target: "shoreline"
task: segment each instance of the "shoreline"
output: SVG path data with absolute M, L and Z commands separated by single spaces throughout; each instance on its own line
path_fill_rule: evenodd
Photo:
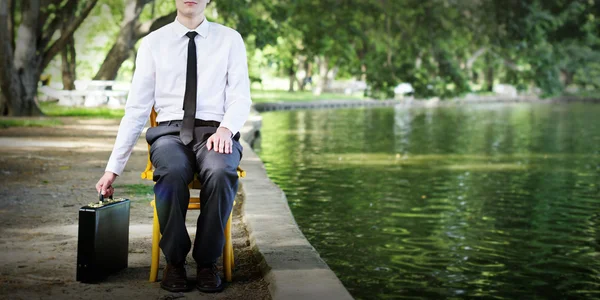
M 600 104 L 600 98 L 572 97 L 561 97 L 542 99 L 538 97 L 528 96 L 508 97 L 496 96 L 484 97 L 462 98 L 444 100 L 434 99 L 428 100 L 412 99 L 390 100 L 323 100 L 300 102 L 271 102 L 257 103 L 252 106 L 259 112 L 284 110 L 307 109 L 346 108 L 371 107 L 391 107 L 395 106 L 412 107 L 436 107 L 460 105 L 486 104 L 499 103 L 589 103 Z
M 262 123 L 262 118 L 258 112 L 253 109 L 249 120 L 241 131 L 242 138 L 241 142 L 244 148 L 241 166 L 248 174 L 247 178 L 240 179 L 242 192 L 245 198 L 242 208 L 242 219 L 247 228 L 251 248 L 253 249 L 263 275 L 263 279 L 269 284 L 268 289 L 273 299 L 354 299 L 339 279 L 323 260 L 315 249 L 308 241 L 299 228 L 293 216 L 284 193 L 278 186 L 269 179 L 262 161 L 253 150 L 251 145 L 255 137 L 259 134 Z
M 262 120 L 259 112 L 304 109 L 328 109 L 370 107 L 391 107 L 395 106 L 431 108 L 457 105 L 533 103 L 600 103 L 600 99 L 567 97 L 544 99 L 533 97 L 480 97 L 471 99 L 435 100 L 322 100 L 303 102 L 258 103 L 253 105 L 250 117 L 241 131 L 244 152 L 241 166 L 250 175 L 242 180 L 241 188 L 246 198 L 242 208 L 242 217 L 248 231 L 251 247 L 254 251 L 262 271 L 264 280 L 269 284 L 269 291 L 273 299 L 295 299 L 316 298 L 353 299 L 339 279 L 322 259 L 319 254 L 303 235 L 296 222 L 290 209 L 283 191 L 269 179 L 262 161 L 252 149 L 253 140 L 260 135 Z

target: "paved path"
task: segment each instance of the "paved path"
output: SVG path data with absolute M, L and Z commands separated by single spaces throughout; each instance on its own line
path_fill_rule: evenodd
M 148 205 L 153 195 L 126 191 L 125 185 L 151 186 L 152 182 L 140 180 L 140 172 L 144 169 L 147 157 L 147 147 L 142 135 L 124 173 L 115 184 L 117 188 L 117 196 L 131 199 L 131 217 L 129 255 L 129 268 L 110 277 L 100 284 L 82 284 L 75 281 L 78 208 L 96 199 L 94 185 L 103 171 L 114 142 L 119 120 L 106 120 L 92 119 L 78 120 L 66 118 L 63 125 L 50 128 L 16 128 L 0 129 L 0 174 L 2 181 L 0 188 L 0 251 L 2 255 L 0 262 L 0 299 L 96 299 L 106 297 L 117 299 L 172 299 L 179 296 L 185 299 L 270 299 L 268 285 L 263 279 L 241 218 L 241 205 L 235 205 L 233 236 L 237 267 L 234 273 L 234 283 L 221 294 L 211 295 L 202 294 L 195 290 L 184 294 L 171 294 L 159 288 L 159 283 L 148 283 L 151 242 L 152 208 Z M 195 218 L 199 212 L 191 211 L 188 215 L 188 230 L 195 233 Z M 196 276 L 193 260 L 189 257 L 188 276 L 192 279 Z

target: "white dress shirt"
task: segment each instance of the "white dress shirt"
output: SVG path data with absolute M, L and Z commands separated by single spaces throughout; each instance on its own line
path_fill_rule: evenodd
M 121 122 L 113 150 L 105 169 L 120 176 L 148 119 L 153 105 L 157 113 L 157 122 L 183 119 L 183 102 L 186 82 L 187 50 L 189 39 L 185 34 L 191 31 L 177 20 L 147 35 L 141 42 L 136 59 L 136 66 L 125 108 L 125 114 Z M 245 45 L 241 36 L 237 31 L 219 24 L 209 22 L 205 19 L 195 30 L 198 34 L 195 38 L 197 53 L 197 90 L 196 119 L 219 121 L 221 126 L 228 129 L 234 134 L 240 130 L 248 117 L 251 105 L 250 88 Z

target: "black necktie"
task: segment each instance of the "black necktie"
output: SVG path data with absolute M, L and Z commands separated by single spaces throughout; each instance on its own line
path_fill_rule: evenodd
M 186 85 L 184 97 L 184 102 L 183 106 L 184 114 L 180 136 L 181 141 L 186 145 L 192 142 L 196 111 L 197 91 L 197 70 L 195 37 L 198 33 L 194 31 L 190 31 L 185 35 L 189 38 L 186 77 Z

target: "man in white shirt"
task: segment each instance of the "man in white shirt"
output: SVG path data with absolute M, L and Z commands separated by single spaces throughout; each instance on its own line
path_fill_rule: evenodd
M 157 119 L 159 125 L 148 130 L 145 138 L 151 146 L 150 156 L 155 169 L 154 173 L 156 205 L 162 238 L 160 244 L 167 262 L 161 283 L 162 288 L 174 292 L 189 290 L 184 265 L 185 259 L 191 248 L 191 241 L 185 225 L 185 218 L 189 201 L 189 185 L 196 172 L 203 186 L 200 196 L 202 212 L 198 219 L 197 231 L 192 254 L 198 265 L 196 287 L 203 292 L 219 292 L 224 286 L 214 264 L 221 254 L 224 244 L 224 228 L 231 211 L 238 183 L 237 169 L 242 153 L 242 146 L 238 143 L 239 131 L 248 117 L 251 103 L 245 46 L 242 38 L 236 30 L 205 20 L 204 11 L 209 0 L 176 0 L 177 16 L 175 21 L 151 33 L 142 40 L 136 59 L 136 67 L 123 118 L 104 174 L 96 186 L 98 192 L 107 196 L 114 192 L 112 185 L 117 176 L 121 174 L 136 142 L 142 131 L 153 106 L 158 114 Z

